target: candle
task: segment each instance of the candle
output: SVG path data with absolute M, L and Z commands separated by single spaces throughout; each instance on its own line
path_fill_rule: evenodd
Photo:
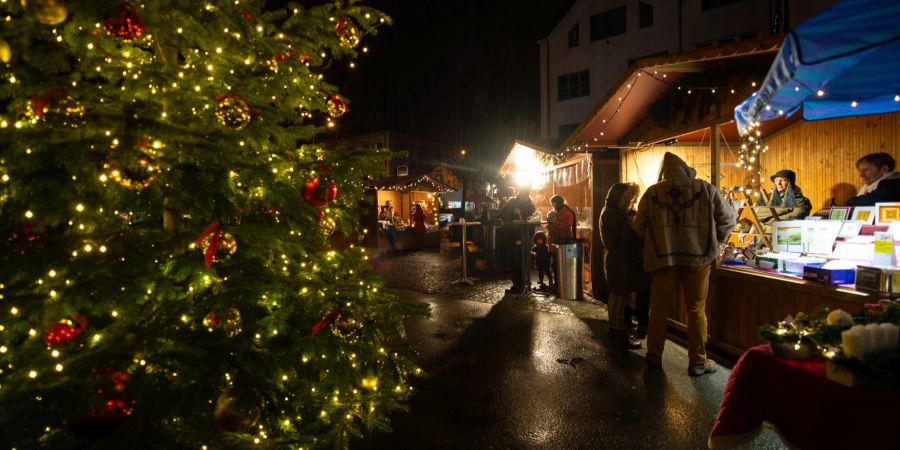
M 870 338 L 870 347 L 869 352 L 873 353 L 883 352 L 887 345 L 887 335 L 882 333 L 878 324 L 870 323 L 865 326 L 865 330 Z
M 844 354 L 848 357 L 855 357 L 860 356 L 859 352 L 861 343 L 860 330 L 861 326 L 857 325 L 841 333 L 842 341 L 842 345 L 844 350 Z
M 879 326 L 885 335 L 886 342 L 886 346 L 885 351 L 895 351 L 898 347 L 898 338 L 900 338 L 900 327 L 892 323 L 883 323 L 879 325 Z

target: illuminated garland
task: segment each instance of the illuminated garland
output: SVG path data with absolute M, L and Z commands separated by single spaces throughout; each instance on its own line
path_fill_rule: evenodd
M 761 182 L 761 165 L 760 163 L 761 155 L 767 152 L 768 146 L 763 144 L 763 140 L 759 128 L 759 122 L 754 122 L 748 128 L 745 134 L 742 135 L 742 141 L 741 146 L 738 152 L 739 160 L 737 164 L 739 168 L 743 169 L 744 174 L 743 179 L 743 191 L 748 198 L 752 195 L 759 195 Z

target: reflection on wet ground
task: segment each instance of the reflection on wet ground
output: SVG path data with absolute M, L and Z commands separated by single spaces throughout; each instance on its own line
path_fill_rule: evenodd
M 393 415 L 393 431 L 353 444 L 356 449 L 600 449 L 649 448 L 706 449 L 706 439 L 716 413 L 728 373 L 727 369 L 697 379 L 687 376 L 687 351 L 670 342 L 664 355 L 663 370 L 647 370 L 642 351 L 625 351 L 610 343 L 604 304 L 590 298 L 583 302 L 559 300 L 549 295 L 535 294 L 523 299 L 503 295 L 510 283 L 502 276 L 475 272 L 476 286 L 450 284 L 460 276 L 459 258 L 428 251 L 380 257 L 373 266 L 405 300 L 429 304 L 432 314 L 429 318 L 409 319 L 405 323 L 409 344 L 416 352 L 418 364 L 430 375 L 415 382 L 417 391 L 410 403 L 410 411 Z M 783 448 L 771 432 L 756 439 L 752 448 Z

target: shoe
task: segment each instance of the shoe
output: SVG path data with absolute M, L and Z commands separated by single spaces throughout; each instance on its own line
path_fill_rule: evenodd
M 610 335 L 612 342 L 617 345 L 621 345 L 625 349 L 631 350 L 636 349 L 641 349 L 642 345 L 640 341 L 628 334 L 626 330 L 617 331 L 613 330 Z
M 698 377 L 704 375 L 713 373 L 717 371 L 717 367 L 716 363 L 711 360 L 707 359 L 704 364 L 689 367 L 688 371 L 688 375 L 694 377 Z
M 506 289 L 505 292 L 507 294 L 521 294 L 524 290 L 524 286 L 513 286 L 513 287 Z
M 642 339 L 646 338 L 647 334 L 647 327 L 645 326 L 638 326 L 633 336 L 637 339 Z
M 661 356 L 659 356 L 648 354 L 646 357 L 646 362 L 648 369 L 661 369 L 662 365 Z

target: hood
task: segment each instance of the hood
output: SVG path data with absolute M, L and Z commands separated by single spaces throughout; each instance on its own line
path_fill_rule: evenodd
M 611 187 L 607 194 L 605 203 L 606 207 L 613 207 L 622 210 L 626 209 L 631 198 L 637 195 L 638 191 L 638 187 L 632 183 L 614 183 Z
M 688 166 L 686 162 L 676 155 L 670 152 L 666 152 L 660 167 L 659 181 L 676 178 L 688 178 L 693 179 L 696 175 L 696 171 L 692 168 Z

